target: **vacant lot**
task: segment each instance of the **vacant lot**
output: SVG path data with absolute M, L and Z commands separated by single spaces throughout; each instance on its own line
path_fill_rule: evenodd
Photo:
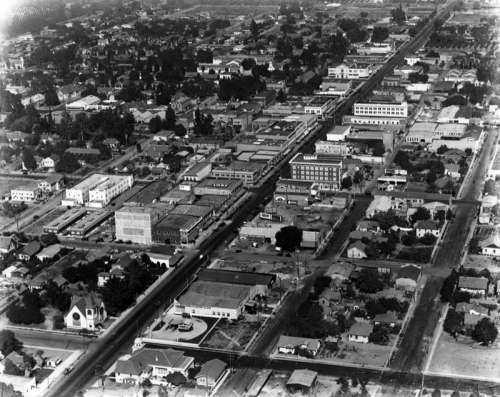
M 487 378 L 497 382 L 500 381 L 500 348 L 497 343 L 497 346 L 483 347 L 479 346 L 469 338 L 461 337 L 456 341 L 449 335 L 443 332 L 440 337 L 429 368 L 429 372 L 438 374 L 451 375 L 474 378 L 476 377 Z
M 239 351 L 243 351 L 253 336 L 257 331 L 262 323 L 261 321 L 253 322 L 244 321 L 230 322 L 224 319 L 222 319 L 216 326 L 202 344 L 204 346 L 215 348 Z

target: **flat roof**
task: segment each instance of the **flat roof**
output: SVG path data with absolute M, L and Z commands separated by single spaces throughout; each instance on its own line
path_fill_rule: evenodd
M 186 229 L 190 229 L 200 221 L 200 217 L 183 214 L 169 214 L 158 222 L 154 228 L 165 228 Z
M 73 232 L 83 232 L 88 229 L 94 227 L 105 219 L 114 213 L 106 210 L 102 211 L 89 211 L 86 216 L 77 221 L 74 225 L 68 228 L 68 231 Z
M 187 215 L 199 217 L 205 217 L 209 215 L 213 210 L 211 207 L 207 206 L 191 204 L 181 204 L 178 205 L 170 211 L 170 214 Z
M 342 164 L 342 160 L 343 160 L 342 156 L 318 155 L 310 155 L 301 153 L 297 153 L 290 161 L 290 163 L 305 163 L 309 164 L 310 163 L 333 164 Z
M 218 189 L 216 188 L 225 189 L 232 189 L 242 184 L 240 183 L 243 183 L 239 180 L 223 178 L 206 178 L 196 185 L 196 187 L 204 187 Z
M 275 274 L 264 273 L 248 272 L 217 269 L 203 269 L 198 275 L 198 280 L 205 281 L 245 285 L 263 285 L 267 286 L 274 282 L 276 278 Z
M 81 182 L 76 185 L 66 190 L 90 190 L 103 188 L 110 184 L 115 184 L 130 177 L 127 175 L 121 175 L 99 174 L 93 174 Z
M 244 300 L 248 298 L 252 287 L 245 285 L 239 285 L 227 283 L 219 283 L 207 281 L 194 281 L 191 285 L 186 293 L 181 296 L 178 300 L 181 305 L 189 306 L 208 307 L 236 308 L 240 307 Z

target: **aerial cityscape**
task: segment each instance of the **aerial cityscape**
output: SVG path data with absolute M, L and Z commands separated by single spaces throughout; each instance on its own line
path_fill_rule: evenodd
M 500 0 L 187 0 L 1 0 L 0 25 L 0 397 L 301 397 L 483 397 L 500 395 Z

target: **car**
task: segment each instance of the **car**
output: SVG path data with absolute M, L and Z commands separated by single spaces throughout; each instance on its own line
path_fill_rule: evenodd
M 65 368 L 63 374 L 66 375 L 67 375 L 72 372 L 74 368 L 73 366 L 68 366 L 70 367 Z

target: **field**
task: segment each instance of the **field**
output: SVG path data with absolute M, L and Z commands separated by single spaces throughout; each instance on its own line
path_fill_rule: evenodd
M 211 332 L 201 345 L 204 346 L 213 348 L 240 351 L 245 350 L 245 347 L 260 327 L 261 323 L 260 321 L 255 322 L 239 321 L 232 323 L 223 318 Z
M 450 375 L 467 378 L 479 378 L 497 382 L 500 382 L 500 346 L 496 345 L 488 347 L 480 347 L 469 338 L 463 337 L 459 337 L 457 342 L 449 335 L 443 332 L 440 337 L 429 367 L 428 373 L 443 375 Z

